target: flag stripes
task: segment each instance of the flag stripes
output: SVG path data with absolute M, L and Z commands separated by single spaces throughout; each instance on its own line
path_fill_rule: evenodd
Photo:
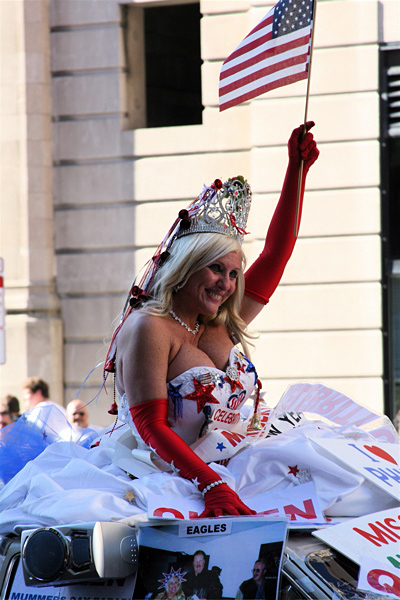
M 302 11 L 302 20 L 292 16 L 297 6 L 296 0 L 281 0 L 248 35 L 231 55 L 225 61 L 221 69 L 219 91 L 221 111 L 251 99 L 267 91 L 307 78 L 310 55 L 311 32 L 313 23 L 311 17 L 305 19 Z M 311 15 L 312 0 L 305 0 L 302 4 L 306 4 Z M 285 12 L 289 9 L 291 17 L 287 17 Z M 290 33 L 285 33 L 289 25 L 291 29 Z M 275 12 L 279 6 L 279 17 Z M 293 19 L 299 22 L 293 26 Z M 304 26 L 297 25 L 304 22 Z

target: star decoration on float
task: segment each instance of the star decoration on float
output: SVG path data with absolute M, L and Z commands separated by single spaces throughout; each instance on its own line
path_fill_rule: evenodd
M 297 465 L 293 466 L 288 466 L 289 468 L 288 474 L 293 474 L 291 475 L 297 476 L 299 470 Z
M 134 502 L 135 495 L 133 491 L 134 490 L 126 490 L 124 498 L 125 499 L 131 504 L 135 503 Z
M 197 402 L 197 411 L 199 414 L 206 404 L 219 404 L 219 402 L 212 394 L 213 389 L 215 388 L 215 384 L 209 385 L 202 385 L 200 381 L 194 377 L 193 382 L 195 389 L 195 391 L 185 396 L 186 399 L 193 400 Z
M 197 477 L 191 480 L 194 485 L 198 488 L 200 484 L 200 482 L 199 482 Z
M 217 444 L 216 448 L 222 452 L 227 447 L 221 442 Z

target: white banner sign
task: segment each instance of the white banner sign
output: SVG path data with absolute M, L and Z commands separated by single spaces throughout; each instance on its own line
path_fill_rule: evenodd
M 394 428 L 387 417 L 378 413 L 374 412 L 349 398 L 340 392 L 320 384 L 299 383 L 289 387 L 284 394 L 275 408 L 278 412 L 287 411 L 308 412 L 317 414 L 339 425 L 347 426 L 356 425 L 368 430 L 375 437 L 384 442 L 394 442 L 398 441 Z
M 286 516 L 290 517 L 289 526 L 295 526 L 327 524 L 319 504 L 314 484 L 310 482 L 305 484 L 291 487 L 284 495 L 268 492 L 242 500 L 252 509 L 256 510 L 258 515 Z M 148 511 L 149 519 L 169 519 L 173 518 L 182 519 L 188 519 L 197 518 L 203 512 L 205 505 L 203 501 L 172 496 L 164 496 L 153 494 L 148 494 Z
M 398 554 L 400 546 L 400 508 L 394 508 L 367 515 L 338 524 L 331 527 L 313 532 L 313 535 L 351 559 L 356 563 L 360 565 L 367 559 L 380 562 L 389 568 L 400 565 Z
M 7 596 L 8 600 L 131 600 L 135 586 L 136 574 L 125 579 L 118 579 L 100 580 L 89 582 L 82 582 L 64 586 L 54 586 L 50 584 L 40 587 L 26 586 L 23 574 L 22 562 L 20 562 L 14 579 L 11 586 L 8 591 Z
M 295 486 L 286 490 L 284 494 L 280 494 L 269 492 L 245 499 L 245 503 L 259 514 L 270 515 L 285 515 L 290 516 L 289 527 L 296 525 L 313 524 L 313 526 L 320 524 L 326 524 L 326 520 L 321 509 L 314 484 L 311 482 Z
M 357 472 L 384 491 L 400 500 L 400 446 L 396 444 L 381 443 L 377 441 L 372 443 L 360 440 L 327 439 L 317 438 L 313 441 L 330 454 L 331 454 L 333 459 L 336 458 Z

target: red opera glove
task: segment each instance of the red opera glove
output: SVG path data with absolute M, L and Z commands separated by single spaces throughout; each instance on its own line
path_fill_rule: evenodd
M 204 496 L 205 504 L 206 505 L 205 510 L 201 513 L 200 518 L 216 517 L 220 517 L 227 514 L 232 515 L 249 515 L 256 514 L 256 512 L 252 510 L 243 503 L 238 496 L 226 483 L 222 483 L 207 491 Z
M 308 131 L 314 126 L 314 122 L 310 121 L 306 124 L 307 132 L 302 136 L 304 125 L 294 129 L 288 143 L 289 162 L 279 201 L 269 226 L 263 251 L 258 258 L 245 273 L 245 294 L 260 303 L 266 304 L 269 300 L 278 285 L 288 261 L 292 253 L 296 240 L 294 229 L 296 214 L 296 203 L 298 191 L 298 182 L 301 159 L 303 159 L 303 169 L 299 211 L 299 224 L 301 219 L 305 182 L 307 173 L 312 164 L 317 160 L 319 153 L 312 134 Z
M 164 398 L 142 402 L 130 408 L 133 421 L 141 438 L 165 461 L 181 476 L 197 484 L 200 491 L 210 488 L 205 494 L 207 516 L 218 516 L 236 514 L 253 514 L 251 510 L 243 504 L 237 494 L 225 484 L 220 484 L 215 486 L 210 485 L 221 480 L 220 476 L 195 454 L 191 448 L 172 430 L 167 420 L 168 408 L 168 400 Z M 223 494 L 217 496 L 214 491 L 223 487 Z M 210 501 L 211 507 L 207 506 Z M 201 516 L 206 516 L 203 512 Z

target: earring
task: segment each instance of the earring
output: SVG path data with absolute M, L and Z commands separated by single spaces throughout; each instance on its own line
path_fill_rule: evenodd
M 179 283 L 181 284 L 178 284 L 174 286 L 172 291 L 174 292 L 172 293 L 177 293 L 177 291 L 179 291 L 184 285 L 184 283 Z

